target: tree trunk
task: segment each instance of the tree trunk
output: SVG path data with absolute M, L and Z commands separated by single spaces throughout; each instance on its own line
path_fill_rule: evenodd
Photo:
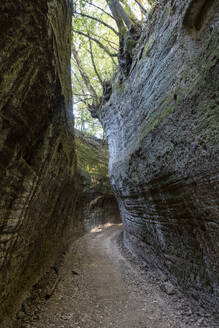
M 79 71 L 84 82 L 87 88 L 90 93 L 94 98 L 95 99 L 95 103 L 98 103 L 98 97 L 95 90 L 91 84 L 89 79 L 85 71 L 84 70 L 79 58 L 77 51 L 73 43 L 72 44 L 72 51 L 73 55 L 78 67 Z

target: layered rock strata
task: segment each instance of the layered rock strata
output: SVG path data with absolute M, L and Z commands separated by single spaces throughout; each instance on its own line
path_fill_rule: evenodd
M 218 87 L 218 22 L 219 6 L 218 1 L 198 0 L 166 0 L 160 2 L 149 15 L 137 46 L 133 51 L 133 59 L 128 78 L 123 77 L 122 72 L 118 72 L 113 82 L 111 97 L 97 114 L 107 134 L 110 154 L 109 165 L 110 179 L 118 201 L 124 225 L 124 243 L 132 251 L 143 259 L 164 272 L 183 288 L 203 303 L 215 306 L 218 294 L 218 251 L 217 244 L 219 220 L 219 172 L 218 168 L 219 150 L 219 110 Z
M 71 95 L 70 60 L 71 44 L 71 0 L 55 0 L 51 1 L 39 0 L 16 1 L 2 0 L 0 4 L 1 17 L 0 22 L 0 127 L 1 131 L 0 144 L 0 297 L 1 301 L 0 314 L 0 326 L 8 328 L 14 311 L 23 299 L 30 288 L 54 262 L 60 252 L 68 243 L 73 233 L 80 227 L 77 223 L 75 214 L 76 196 L 76 164 L 74 146 Z
M 121 223 L 121 220 L 117 202 L 113 193 L 110 183 L 108 172 L 108 149 L 105 141 L 92 137 L 88 137 L 84 135 L 79 131 L 75 130 L 75 141 L 77 158 L 79 183 L 80 189 L 80 195 L 77 202 L 77 208 L 80 214 L 79 214 L 82 220 L 84 231 L 89 231 L 92 229 L 105 224 Z

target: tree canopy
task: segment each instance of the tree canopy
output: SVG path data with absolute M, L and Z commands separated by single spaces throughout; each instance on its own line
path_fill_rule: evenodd
M 73 99 L 76 127 L 85 132 L 102 135 L 102 130 L 99 122 L 92 121 L 91 115 L 94 115 L 95 109 L 100 106 L 110 91 L 110 81 L 118 65 L 123 68 L 125 74 L 127 74 L 131 63 L 131 57 L 124 42 L 127 38 L 135 42 L 140 34 L 141 21 L 147 12 L 156 1 L 154 0 L 75 0 L 73 10 L 73 27 L 72 50 L 72 79 Z M 87 108 L 91 114 L 88 113 Z

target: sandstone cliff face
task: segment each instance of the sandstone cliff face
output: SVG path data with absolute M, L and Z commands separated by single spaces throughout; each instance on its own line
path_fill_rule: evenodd
M 167 274 L 176 282 L 204 303 L 215 303 L 217 294 L 218 251 L 217 246 L 219 211 L 218 201 L 219 183 L 218 159 L 219 143 L 219 127 L 218 70 L 217 60 L 218 54 L 218 16 L 219 10 L 218 1 L 165 0 L 160 2 L 149 16 L 145 27 L 137 46 L 133 51 L 133 61 L 127 80 L 120 71 L 115 78 L 111 97 L 98 114 L 108 137 L 110 157 L 109 164 L 110 177 L 119 205 L 124 225 L 124 242 L 129 249 Z
M 67 244 L 72 234 L 78 227 L 75 216 L 76 195 L 74 191 L 76 187 L 76 181 L 75 177 L 76 167 L 71 110 L 70 50 L 71 30 L 71 4 L 69 0 L 55 0 L 51 1 L 39 0 L 15 1 L 3 0 L 0 4 L 1 17 L 0 22 L 0 125 L 1 132 L 0 143 L 0 297 L 1 301 L 0 314 L 0 326 L 9 328 L 10 324 L 11 314 L 22 300 L 27 291 L 55 260 L 60 252 Z
M 80 193 L 77 203 L 77 210 L 82 220 L 83 228 L 84 231 L 90 231 L 91 229 L 105 224 L 120 223 L 121 221 L 118 205 L 111 187 L 108 172 L 108 149 L 106 143 L 101 140 L 94 137 L 88 137 L 84 136 L 79 131 L 75 130 L 75 140 L 79 179 Z

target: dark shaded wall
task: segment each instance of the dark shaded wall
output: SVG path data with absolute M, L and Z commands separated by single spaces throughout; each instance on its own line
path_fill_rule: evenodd
M 63 248 L 68 244 L 69 240 L 80 226 L 75 215 L 76 195 L 76 164 L 74 146 L 71 95 L 70 61 L 71 23 L 71 0 L 55 0 L 51 1 L 39 0 L 18 0 L 14 1 L 6 0 L 1 0 L 0 5 L 0 145 L 0 297 L 1 301 L 0 312 L 0 326 L 8 328 L 14 311 L 26 295 L 27 291 L 53 263 Z
M 209 305 L 213 308 L 217 301 L 218 289 L 218 250 L 217 246 L 219 219 L 219 164 L 219 110 L 218 87 L 218 25 L 219 5 L 218 1 L 164 0 L 150 13 L 137 46 L 133 51 L 133 62 L 127 79 L 120 70 L 113 81 L 111 97 L 98 114 L 108 137 L 110 157 L 109 164 L 110 179 L 119 204 L 124 226 L 124 243 L 128 248 L 146 261 L 168 274 L 172 279 L 201 302 Z

